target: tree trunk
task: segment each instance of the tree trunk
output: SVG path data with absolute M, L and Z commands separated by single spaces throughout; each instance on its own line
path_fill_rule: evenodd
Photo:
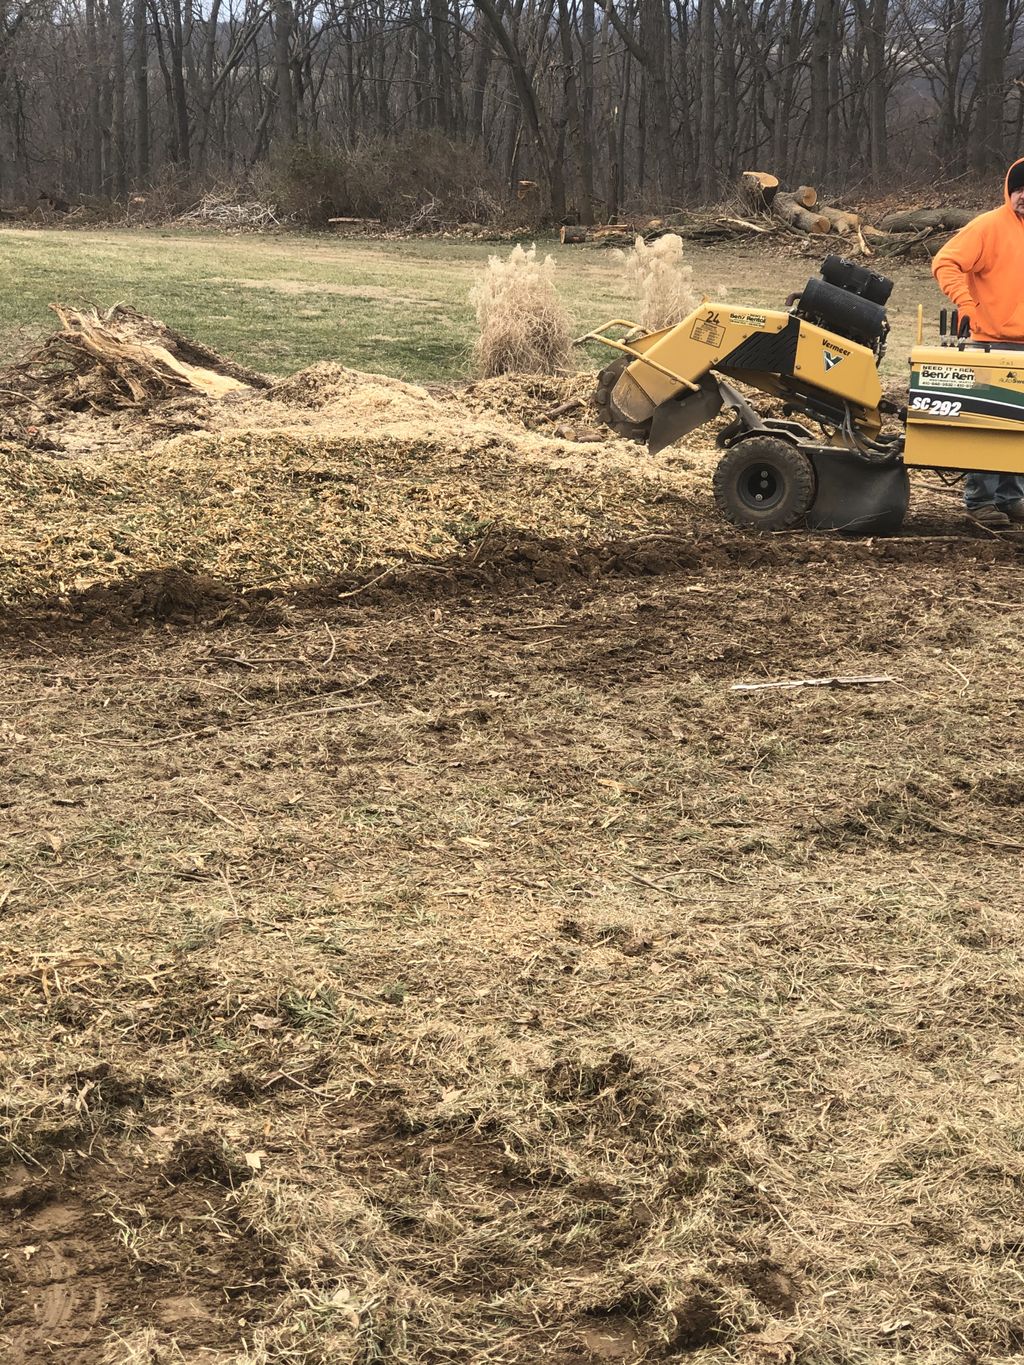
M 95 0 L 85 0 L 86 31 L 87 133 L 88 167 L 87 182 L 90 194 L 100 194 L 102 182 L 102 152 L 101 99 L 96 10 Z
M 808 129 L 811 142 L 812 163 L 815 179 L 822 180 L 829 175 L 831 164 L 829 101 L 831 39 L 835 0 L 814 0 L 814 16 L 810 58 L 810 112 Z
M 449 65 L 446 41 L 446 15 L 445 0 L 429 0 L 433 63 L 432 81 L 433 97 L 433 124 L 448 136 L 451 132 L 451 95 Z
M 181 0 L 170 0 L 170 18 L 171 22 L 170 45 L 171 65 L 170 69 L 177 153 L 177 160 L 184 169 L 189 169 L 191 164 L 190 127 L 185 71 L 185 44 Z
M 112 50 L 112 73 L 111 88 L 112 108 L 111 131 L 112 171 L 112 188 L 115 199 L 123 203 L 127 195 L 127 182 L 128 160 L 126 138 L 126 83 L 125 36 L 123 0 L 109 0 L 110 27 Z
M 943 209 L 924 209 L 887 215 L 881 219 L 877 226 L 887 232 L 902 232 L 921 231 L 927 228 L 932 229 L 958 230 L 966 225 L 976 216 L 972 211 L 949 208 Z
M 298 131 L 297 108 L 291 68 L 291 57 L 293 18 L 291 0 L 275 0 L 274 9 L 275 73 L 277 102 L 275 136 L 279 143 L 289 147 L 296 142 Z
M 132 66 L 135 109 L 135 175 L 137 184 L 142 185 L 148 177 L 150 164 L 150 132 L 148 74 L 148 21 L 146 0 L 133 0 L 132 18 L 133 32 L 133 51 Z
M 846 236 L 853 232 L 859 226 L 860 220 L 859 215 L 826 206 L 820 206 L 814 211 L 819 215 L 827 218 L 831 226 L 831 230 L 839 235 Z
M 580 39 L 581 53 L 579 86 L 580 92 L 579 173 L 582 222 L 589 224 L 594 221 L 595 186 L 594 179 L 594 69 L 595 15 L 594 0 L 581 0 L 581 18 Z
M 977 74 L 977 98 L 972 141 L 972 160 L 978 169 L 1001 169 L 1006 162 L 1003 142 L 1002 109 L 1005 75 L 1007 0 L 980 0 L 980 43 Z
M 708 201 L 714 198 L 716 186 L 715 150 L 716 146 L 715 33 L 714 0 L 699 0 L 698 15 L 698 40 L 700 55 L 700 132 L 699 139 L 700 187 L 703 198 Z M 735 92 L 729 92 L 729 98 L 735 98 Z
M 865 34 L 865 52 L 867 68 L 868 97 L 869 160 L 873 178 L 882 178 L 888 169 L 887 105 L 889 89 L 889 76 L 886 59 L 886 35 L 888 20 L 888 0 L 871 0 L 868 12 L 869 18 Z
M 777 177 L 769 173 L 757 171 L 747 171 L 742 174 L 740 185 L 740 192 L 745 202 L 756 211 L 767 211 L 779 191 L 779 181 Z

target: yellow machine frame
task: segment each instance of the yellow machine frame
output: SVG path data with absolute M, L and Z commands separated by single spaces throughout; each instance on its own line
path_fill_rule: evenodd
M 824 394 L 842 409 L 848 404 L 851 421 L 869 440 L 881 429 L 881 390 L 875 354 L 868 348 L 784 311 L 738 308 L 704 302 L 681 324 L 627 341 L 614 340 L 605 335 L 610 329 L 639 330 L 624 318 L 610 321 L 579 340 L 595 340 L 636 358 L 616 384 L 616 406 L 627 420 L 639 423 L 647 420 L 659 406 L 699 387 L 699 382 L 711 369 L 768 393 L 797 400 Z
M 906 466 L 1024 474 L 1024 352 L 975 345 L 961 347 L 915 345 L 910 356 L 911 375 L 903 458 Z

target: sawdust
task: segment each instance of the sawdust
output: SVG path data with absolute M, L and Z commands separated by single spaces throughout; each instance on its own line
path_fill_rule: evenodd
M 635 448 L 611 440 L 593 444 L 595 432 L 585 401 L 592 383 L 589 374 L 540 379 L 516 377 L 432 393 L 422 387 L 328 363 L 314 366 L 261 392 L 242 391 L 219 403 L 200 395 L 134 411 L 115 424 L 91 413 L 67 414 L 46 428 L 61 448 L 47 452 L 16 443 L 0 444 L 0 497 L 5 507 L 0 574 L 0 601 L 55 600 L 171 568 L 220 580 L 229 594 L 274 585 L 301 585 L 363 570 L 377 572 L 413 561 L 439 563 L 478 543 L 481 534 L 514 531 L 536 536 L 623 537 L 657 529 L 664 522 L 660 494 L 681 480 L 679 455 L 655 462 L 638 459 Z M 568 426 L 546 419 L 545 412 L 569 404 L 581 425 Z
M 593 370 L 587 371 L 554 375 L 517 374 L 477 380 L 458 391 L 459 402 L 468 412 L 481 416 L 499 414 L 515 425 L 551 431 L 559 416 L 551 415 L 571 402 L 579 405 L 570 411 L 593 420 L 589 402 L 595 386 Z
M 272 386 L 266 394 L 269 401 L 297 408 L 306 408 L 332 415 L 342 422 L 348 420 L 363 430 L 369 422 L 404 422 L 422 420 L 445 420 L 445 408 L 422 387 L 385 376 L 353 370 L 335 362 L 320 362 Z

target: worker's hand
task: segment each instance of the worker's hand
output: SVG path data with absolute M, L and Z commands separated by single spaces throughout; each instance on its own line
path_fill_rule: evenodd
M 961 312 L 959 316 L 958 332 L 957 333 L 958 339 L 965 339 L 970 337 L 971 333 L 971 320 L 969 314 Z

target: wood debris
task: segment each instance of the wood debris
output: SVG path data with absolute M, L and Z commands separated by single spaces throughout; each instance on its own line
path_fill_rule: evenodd
M 51 308 L 62 325 L 34 354 L 5 371 L 0 406 L 11 408 L 27 405 L 48 412 L 90 410 L 108 412 L 186 393 L 220 399 L 232 391 L 268 387 L 269 379 L 224 359 L 208 348 L 190 341 L 162 323 L 121 304 L 103 313 L 94 310 L 82 311 L 54 303 Z
M 207 193 L 192 208 L 179 216 L 177 221 L 184 223 L 200 223 L 223 227 L 258 229 L 281 226 L 276 205 L 255 201 L 241 203 L 233 202 L 223 194 Z
M 894 684 L 900 680 L 888 675 L 853 675 L 849 676 L 829 676 L 807 679 L 770 681 L 757 683 L 739 683 L 731 685 L 729 690 L 733 692 L 750 692 L 771 689 L 797 689 L 807 687 L 842 687 L 864 685 Z

